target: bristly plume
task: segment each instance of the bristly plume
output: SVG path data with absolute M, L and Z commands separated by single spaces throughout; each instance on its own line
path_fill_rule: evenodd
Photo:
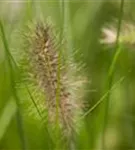
M 119 40 L 119 42 L 125 46 L 125 47 L 130 49 L 134 49 L 135 40 L 134 35 L 135 26 L 134 23 L 127 21 L 123 20 L 122 27 L 121 25 L 121 30 Z M 113 24 L 114 25 L 111 25 L 107 24 L 102 30 L 102 32 L 103 38 L 100 39 L 100 43 L 103 44 L 112 46 L 115 45 L 116 40 L 117 36 L 117 28 L 115 20 Z
M 61 51 L 61 50 L 57 43 L 57 40 L 52 31 L 52 27 L 48 24 L 44 24 L 41 22 L 37 24 L 33 27 L 35 28 L 31 30 L 29 38 L 29 48 L 28 52 L 29 64 L 29 70 L 30 74 L 32 74 L 31 78 L 36 81 L 36 83 L 39 88 L 44 94 L 45 106 L 44 106 L 48 111 L 49 124 L 55 127 L 58 122 L 58 124 L 62 132 L 65 137 L 69 137 L 72 135 L 76 128 L 76 120 L 81 113 L 82 111 L 82 102 L 81 102 L 84 86 L 83 86 L 85 81 L 83 80 L 81 75 L 79 75 L 78 71 L 79 69 L 75 64 L 69 61 L 65 61 L 64 56 L 64 51 Z

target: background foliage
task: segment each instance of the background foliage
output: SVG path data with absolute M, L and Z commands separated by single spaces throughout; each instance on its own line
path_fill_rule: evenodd
M 90 149 L 106 149 L 121 150 L 135 149 L 135 145 L 134 141 L 135 137 L 134 117 L 135 113 L 135 96 L 134 92 L 135 88 L 135 81 L 134 77 L 135 73 L 135 65 L 134 56 L 135 58 L 134 44 L 135 38 L 133 34 L 134 32 L 135 2 L 131 0 L 119 1 L 103 0 L 93 1 L 89 0 L 85 1 L 76 0 L 42 1 L 0 1 L 0 150 L 11 149 L 56 149 L 49 136 L 45 125 L 44 129 L 40 119 L 35 119 L 33 111 L 34 105 L 31 99 L 30 94 L 27 89 L 25 85 L 19 86 L 21 81 L 18 65 L 19 60 L 23 50 L 22 45 L 22 35 L 27 31 L 26 26 L 31 22 L 41 18 L 51 20 L 55 25 L 58 30 L 66 40 L 66 51 L 68 56 L 72 55 L 77 49 L 78 53 L 74 55 L 74 61 L 78 63 L 82 62 L 86 65 L 86 69 L 85 69 L 88 79 L 91 83 L 87 88 L 87 93 L 84 100 L 89 105 L 84 109 L 84 124 L 80 132 L 77 137 L 75 145 L 77 149 L 83 150 Z M 100 41 L 103 37 L 102 29 L 109 27 L 113 26 L 114 30 L 109 29 L 115 36 L 119 32 L 118 28 L 121 27 L 119 39 L 112 44 L 102 43 Z M 128 24 L 133 27 L 128 29 L 123 24 Z

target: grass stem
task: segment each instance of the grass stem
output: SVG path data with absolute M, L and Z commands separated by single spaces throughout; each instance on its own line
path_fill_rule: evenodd
M 122 21 L 123 14 L 124 4 L 124 0 L 121 0 L 120 7 L 119 17 L 118 22 L 117 34 L 115 46 L 115 51 L 111 64 L 109 68 L 107 81 L 106 86 L 106 91 L 110 91 L 111 87 L 112 87 L 112 83 L 114 74 L 117 61 L 118 58 L 121 52 L 121 48 L 119 42 L 120 32 Z M 102 143 L 102 147 L 104 150 L 106 149 L 105 144 L 105 136 L 107 128 L 109 113 L 109 108 L 110 96 L 111 96 L 109 92 L 107 96 L 107 98 L 106 96 L 104 115 L 103 130 Z

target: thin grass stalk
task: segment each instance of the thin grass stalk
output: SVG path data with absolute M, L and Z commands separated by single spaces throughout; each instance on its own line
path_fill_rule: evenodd
M 68 51 L 67 55 L 70 56 L 72 56 L 73 52 L 73 38 L 71 37 L 73 37 L 72 33 L 71 24 L 70 18 L 71 20 L 70 11 L 70 4 L 73 4 L 69 2 L 71 1 L 69 1 L 63 0 L 63 36 L 66 37 L 67 41 L 67 47 Z
M 38 112 L 40 119 L 41 117 L 41 121 L 44 121 L 42 114 L 39 108 L 38 107 L 38 106 L 33 96 L 32 95 L 32 94 L 29 89 L 27 85 L 28 84 L 24 84 L 29 96 L 30 96 L 30 98 L 32 102 L 33 103 L 35 108 L 36 108 L 37 114 Z M 53 144 L 54 144 L 51 138 L 47 127 L 43 126 L 44 128 L 45 133 L 47 133 L 50 144 L 49 142 L 49 148 L 50 150 Z
M 61 136 L 61 131 L 59 125 L 60 121 L 59 117 L 60 118 L 59 112 L 60 98 L 60 87 L 61 89 L 60 80 L 61 72 L 60 68 L 61 60 L 60 60 L 62 55 L 62 51 L 60 50 L 58 54 L 58 58 L 57 62 L 58 60 L 57 64 L 58 62 L 57 70 L 58 68 L 57 75 L 57 80 L 58 80 L 56 92 L 56 127 L 57 133 L 56 131 L 58 138 L 59 139 L 60 134 Z M 59 0 L 60 16 L 60 26 L 61 30 L 60 35 L 60 43 L 62 42 L 64 35 L 64 18 L 65 14 L 64 7 L 65 9 L 64 4 L 64 0 Z M 56 140 L 56 145 L 55 149 L 58 150 L 56 149 L 61 149 L 61 144 L 63 143 L 59 142 L 59 140 Z M 62 47 L 60 44 L 59 48 L 61 49 Z
M 121 0 L 120 7 L 119 18 L 118 23 L 117 34 L 115 46 L 115 51 L 111 64 L 109 68 L 107 81 L 106 86 L 106 91 L 109 91 L 111 88 L 112 87 L 112 83 L 114 75 L 116 65 L 117 61 L 118 58 L 121 52 L 120 42 L 119 44 L 119 42 L 120 32 L 122 21 L 124 6 L 124 0 Z M 107 128 L 109 113 L 109 102 L 110 104 L 111 93 L 108 93 L 107 98 L 106 96 L 105 107 L 104 117 L 103 128 L 102 143 L 102 149 L 106 150 L 104 149 L 106 149 L 105 143 L 105 140 Z
M 119 79 L 121 80 L 119 80 L 112 86 L 110 90 L 106 91 L 106 92 L 100 99 L 100 100 L 95 103 L 94 106 L 93 106 L 87 111 L 86 111 L 80 119 L 84 119 L 84 118 L 95 110 L 100 104 L 104 102 L 104 101 L 108 95 L 109 94 L 115 89 L 116 89 L 118 85 L 124 81 L 125 77 L 126 76 L 124 76 Z
M 35 4 L 33 0 L 28 0 L 25 5 L 26 5 L 25 8 L 26 6 L 26 11 L 25 9 L 26 13 L 25 12 L 24 16 L 23 20 L 26 21 L 27 20 L 31 20 L 32 16 L 34 12 L 34 8 L 32 8 L 36 5 Z
M 70 3 L 71 5 L 70 1 L 62 0 L 60 0 L 61 12 L 62 13 L 61 16 L 62 26 L 63 24 L 62 31 L 62 35 L 61 40 L 62 42 L 62 38 L 65 37 L 66 37 L 67 41 L 67 48 L 68 52 L 67 54 L 68 56 L 71 60 L 72 61 L 74 62 L 74 60 L 72 56 L 73 52 L 73 40 L 72 36 L 73 37 L 71 28 L 71 24 L 70 17 L 71 19 L 70 12 Z M 73 136 L 71 140 L 70 138 L 69 147 L 71 149 L 75 149 L 74 141 Z
M 61 50 L 58 55 L 58 61 L 57 59 L 58 63 L 58 66 L 57 79 L 58 80 L 56 92 L 56 122 L 57 126 L 56 126 L 57 128 L 58 140 L 59 138 L 60 133 L 61 135 L 60 131 L 61 133 L 59 125 L 60 121 L 59 117 L 60 118 L 59 112 L 60 98 L 60 94 L 61 84 L 60 86 L 61 82 L 60 84 L 61 72 L 60 67 L 61 63 L 61 59 L 60 61 L 61 57 Z M 59 149 L 60 147 L 59 142 L 57 142 L 56 148 Z
M 2 21 L 0 21 L 0 25 L 1 35 L 3 43 L 5 49 L 6 57 L 8 62 L 10 74 L 11 88 L 13 96 L 16 102 L 17 107 L 16 116 L 17 123 L 19 135 L 22 147 L 22 150 L 26 150 L 27 148 L 26 138 L 25 136 L 23 124 L 23 121 L 20 109 L 20 100 L 16 92 L 16 90 L 14 86 L 15 83 L 13 82 L 15 81 L 14 76 L 12 63 L 11 59 L 12 59 L 11 57 L 9 48 L 5 33 L 4 28 Z

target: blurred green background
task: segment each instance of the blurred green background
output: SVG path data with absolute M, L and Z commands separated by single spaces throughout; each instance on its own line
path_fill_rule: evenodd
M 21 54 L 23 50 L 22 45 L 23 40 L 22 35 L 27 31 L 26 26 L 32 21 L 43 19 L 52 21 L 58 30 L 66 40 L 66 51 L 69 56 L 73 54 L 77 49 L 77 52 L 73 58 L 76 63 L 80 62 L 85 64 L 85 73 L 90 83 L 87 87 L 87 90 L 84 101 L 88 104 L 84 111 L 83 125 L 76 138 L 74 150 L 124 150 L 135 149 L 135 124 L 135 116 L 135 91 L 135 58 L 135 28 L 134 24 L 135 18 L 135 2 L 132 0 L 118 1 L 108 0 L 57 0 L 27 1 L 19 0 L 13 1 L 1 0 L 0 3 L 0 150 L 5 150 L 9 149 L 18 150 L 24 149 L 39 150 L 43 150 L 56 149 L 55 144 L 53 144 L 48 134 L 47 129 L 42 127 L 41 120 L 33 117 L 33 110 L 34 106 L 30 96 L 25 86 L 21 83 L 23 79 L 20 79 L 20 73 L 18 68 Z M 103 33 L 104 28 L 107 32 Z M 33 107 L 30 107 L 30 102 L 33 106 Z M 105 41 L 101 43 L 101 39 Z M 119 36 L 117 41 L 117 35 Z

